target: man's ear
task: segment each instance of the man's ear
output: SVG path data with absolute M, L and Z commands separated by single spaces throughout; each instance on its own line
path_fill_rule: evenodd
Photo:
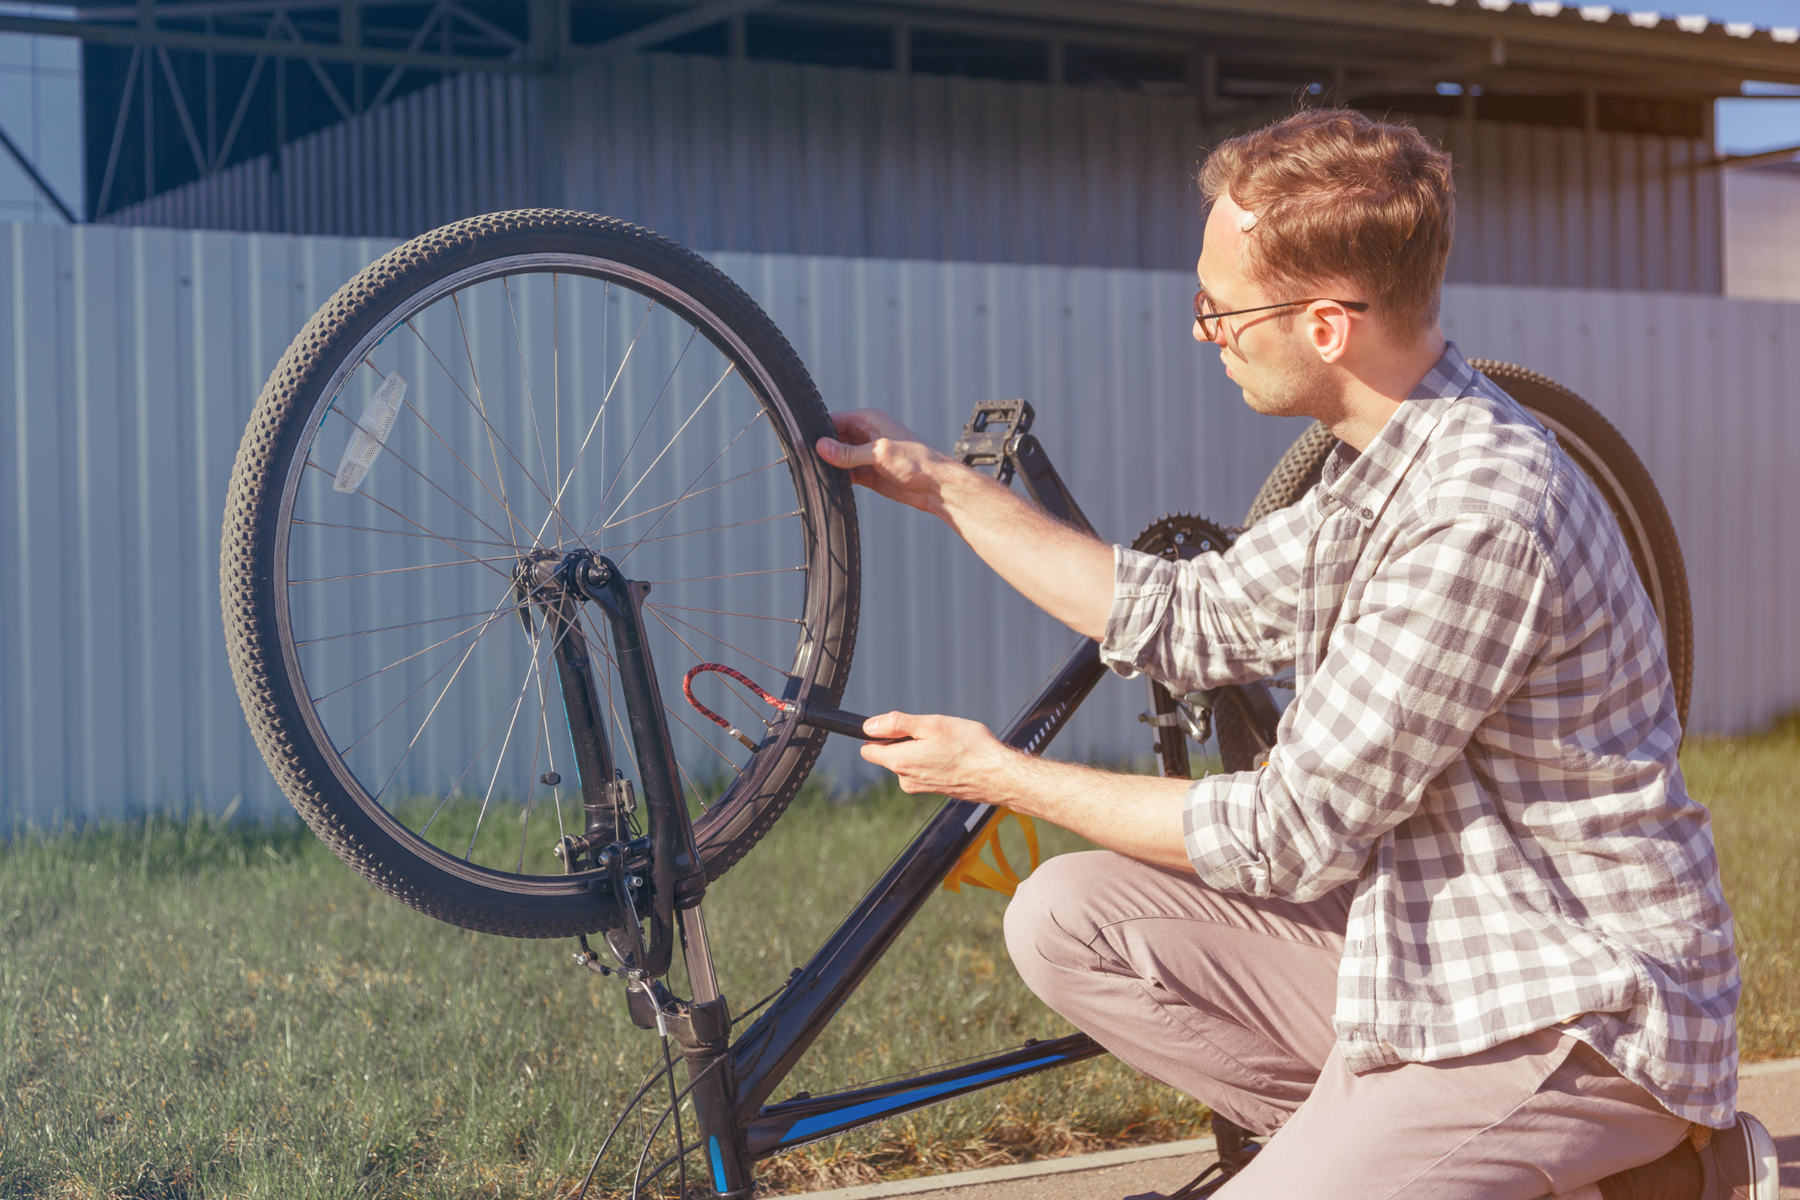
M 1330 365 L 1341 361 L 1347 352 L 1353 329 L 1350 312 L 1339 305 L 1324 300 L 1308 307 L 1307 314 L 1307 329 L 1312 342 L 1322 361 Z

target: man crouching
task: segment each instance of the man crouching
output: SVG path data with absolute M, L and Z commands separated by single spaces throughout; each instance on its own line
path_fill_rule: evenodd
M 912 790 L 996 803 L 1060 824 L 1107 849 L 1053 859 L 1021 887 L 1007 915 L 1007 941 L 1019 973 L 1046 1002 L 1126 1062 L 1271 1140 L 1221 1196 L 1775 1200 L 1774 1147 L 1762 1125 L 1735 1111 L 1739 972 L 1706 811 L 1687 795 L 1676 757 L 1682 735 L 1661 631 L 1611 510 L 1549 432 L 1445 342 L 1437 310 L 1454 224 L 1450 159 L 1413 129 L 1333 109 L 1304 113 L 1218 146 L 1200 175 L 1208 212 L 1193 325 L 1259 413 L 1318 418 L 1340 439 L 1316 489 L 1244 533 L 1230 550 L 1177 563 L 1103 544 L 1054 521 L 1002 486 L 935 451 L 880 411 L 842 413 L 817 452 L 862 485 L 941 518 L 1025 597 L 1101 645 L 1102 659 L 1123 675 L 1147 672 L 1180 694 L 1294 669 L 1297 690 L 1265 766 L 1187 783 L 1035 759 L 1005 747 L 972 720 L 892 713 L 870 719 L 869 734 L 914 740 L 862 751 Z

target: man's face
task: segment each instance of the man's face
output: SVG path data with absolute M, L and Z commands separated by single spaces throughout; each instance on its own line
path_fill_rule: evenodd
M 1326 366 L 1297 328 L 1297 315 L 1305 310 L 1293 308 L 1227 318 L 1217 323 L 1220 356 L 1227 373 L 1243 390 L 1245 401 L 1253 410 L 1273 416 L 1311 415 L 1330 387 Z M 1200 285 L 1205 288 L 1215 310 L 1225 312 L 1271 304 L 1295 297 L 1269 295 L 1246 274 L 1243 265 L 1245 242 L 1253 235 L 1241 229 L 1246 213 L 1228 196 L 1221 196 L 1213 206 L 1204 231 L 1203 250 L 1197 265 Z M 1192 330 L 1195 340 L 1206 341 L 1197 319 Z

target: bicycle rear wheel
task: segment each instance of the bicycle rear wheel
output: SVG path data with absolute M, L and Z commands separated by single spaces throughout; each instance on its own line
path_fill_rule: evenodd
M 1680 719 L 1685 727 L 1691 693 L 1693 654 L 1693 625 L 1685 567 L 1673 525 L 1651 477 L 1622 435 L 1602 416 L 1574 392 L 1537 373 L 1512 364 L 1474 358 L 1470 362 L 1555 434 L 1560 445 L 1603 495 L 1616 516 L 1664 634 Z M 1325 461 L 1338 441 L 1323 424 L 1315 423 L 1294 442 L 1265 481 L 1245 520 L 1250 526 L 1270 513 L 1299 501 L 1320 479 Z M 1261 749 L 1243 716 L 1230 705 L 1220 705 L 1215 722 L 1226 771 L 1246 770 L 1254 767 Z
M 402 245 L 352 279 L 307 323 L 271 376 L 244 435 L 228 495 L 220 564 L 226 639 L 241 699 L 264 758 L 299 813 L 339 856 L 385 891 L 431 915 L 475 930 L 538 938 L 594 931 L 606 918 L 583 878 L 564 876 L 551 851 L 562 832 L 581 832 L 580 793 L 548 624 L 517 583 L 548 560 L 586 549 L 655 586 L 645 610 L 667 715 L 709 880 L 720 876 L 768 830 L 798 790 L 828 735 L 765 707 L 728 708 L 723 692 L 708 697 L 761 743 L 750 753 L 680 704 L 680 674 L 700 660 L 731 664 L 785 697 L 837 704 L 848 675 L 858 612 L 859 538 L 849 484 L 811 451 L 832 426 L 801 362 L 760 308 L 700 256 L 628 223 L 581 213 L 524 210 L 461 221 Z M 605 620 L 585 611 L 579 619 L 604 691 L 612 752 L 628 778 L 636 773 Z

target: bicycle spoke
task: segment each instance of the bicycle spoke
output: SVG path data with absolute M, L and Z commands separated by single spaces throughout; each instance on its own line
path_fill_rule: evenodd
M 618 509 L 624 505 L 663 460 L 679 439 L 736 369 L 734 364 L 728 366 L 724 373 L 702 399 L 692 412 L 670 438 L 662 449 L 608 516 L 607 521 L 617 514 Z M 605 527 L 606 522 L 602 522 L 601 528 Z
M 397 761 L 384 782 L 380 791 L 374 794 L 373 799 L 379 802 L 416 746 L 425 729 L 436 714 L 444 699 L 473 654 L 475 647 L 480 642 L 478 638 L 473 640 L 465 651 L 450 679 L 445 684 L 409 741 L 406 749 Z M 442 801 L 437 809 L 419 832 L 423 838 L 431 822 L 442 808 Z M 446 793 L 445 803 L 454 791 L 454 784 L 451 791 Z M 508 594 L 512 593 L 509 586 Z
M 804 510 L 797 509 L 791 512 L 776 514 L 723 525 L 718 525 L 657 537 L 644 537 L 631 542 L 632 550 L 627 552 L 627 558 L 640 546 L 710 533 L 715 533 L 804 515 Z
M 756 620 L 804 625 L 804 619 L 783 617 L 680 605 L 656 604 L 647 606 L 654 607 L 664 611 L 682 611 L 703 613 L 715 615 L 739 617 Z
M 681 583 L 702 582 L 706 581 L 806 571 L 808 568 L 804 565 L 790 567 L 766 569 L 693 577 L 689 577 L 654 581 L 654 586 L 664 586 Z
M 543 673 L 539 675 L 540 708 L 540 729 L 550 772 L 556 775 L 555 747 L 548 720 L 547 696 Z M 556 813 L 558 838 L 567 836 L 561 808 L 560 785 L 551 785 L 553 807 Z
M 402 530 L 393 530 L 298 518 L 294 518 L 290 524 L 299 526 L 336 529 L 353 532 L 362 532 L 419 539 L 436 540 L 444 540 L 440 535 Z M 457 541 L 470 545 L 478 545 L 514 548 L 512 543 L 502 542 L 494 542 L 478 539 L 461 538 Z
M 353 753 L 361 743 L 374 733 L 389 719 L 413 700 L 438 676 L 448 669 L 453 659 L 447 659 L 445 663 L 420 683 L 417 687 L 347 746 L 337 748 L 340 756 L 347 756 Z
M 317 644 L 390 632 L 453 620 L 464 620 L 487 616 L 489 612 L 485 610 L 420 619 L 388 626 L 329 635 L 310 639 L 296 639 L 293 644 L 298 649 Z M 529 608 L 530 603 L 510 605 L 502 612 L 516 612 L 523 608 Z
M 680 618 L 671 616 L 666 617 L 653 606 L 646 604 L 647 608 L 674 634 L 674 628 L 669 624 L 671 620 L 705 637 L 774 671 L 785 675 L 785 670 L 742 648 L 737 646 L 714 634 Z M 696 661 L 704 661 L 704 657 L 695 652 Z M 683 639 L 684 646 L 689 644 Z M 690 652 L 694 649 L 689 645 Z
M 733 770 L 734 774 L 742 774 L 742 768 L 731 759 L 710 740 L 693 728 L 682 714 L 673 709 L 666 702 L 662 705 L 666 712 L 716 754 Z M 679 760 L 677 765 L 680 770 Z M 693 784 L 690 777 L 689 782 Z
M 685 501 L 720 489 L 738 481 L 750 478 L 774 467 L 784 464 L 788 461 L 784 455 L 763 465 L 714 485 L 683 494 L 675 499 L 628 516 L 620 518 L 603 527 L 605 529 L 615 528 L 629 522 L 672 507 Z
M 492 743 L 494 737 L 498 735 L 501 723 L 508 723 L 508 717 L 503 715 L 500 721 L 496 723 L 481 747 L 465 767 L 432 814 L 420 831 L 420 836 L 423 837 L 449 800 L 453 798 L 460 786 L 462 781 L 480 760 Z M 537 663 L 538 648 L 541 643 L 541 638 L 534 638 L 531 666 L 527 668 L 526 680 L 522 683 L 520 697 L 515 703 L 511 716 L 511 720 L 516 722 L 518 708 L 529 685 L 533 670 Z M 477 818 L 475 834 L 471 837 L 471 855 L 475 837 L 478 836 L 480 824 L 485 814 L 487 802 L 484 798 L 483 808 Z M 499 767 L 504 761 L 504 745 L 501 754 L 496 761 L 496 779 L 498 774 Z M 552 645 L 551 653 L 555 653 L 555 644 Z M 510 740 L 511 729 L 509 724 L 508 740 Z M 446 684 L 446 692 L 450 685 Z M 427 722 L 431 718 L 428 713 Z M 423 724 L 419 732 L 423 732 Z M 458 673 L 462 668 L 459 664 Z M 440 702 L 443 697 L 440 693 Z
M 465 402 L 481 421 L 495 460 L 497 480 L 502 490 L 497 496 L 479 474 L 436 430 L 410 401 L 402 401 L 406 408 L 422 421 L 471 476 L 479 486 L 507 512 L 509 520 L 514 519 L 505 491 L 504 482 L 494 445 L 496 441 L 537 492 L 547 501 L 552 500 L 502 435 L 498 433 L 487 416 L 478 384 L 476 396 L 471 397 L 409 317 L 405 323 L 450 382 L 463 397 Z
M 483 560 L 465 550 L 449 537 L 428 530 L 423 525 L 359 488 L 354 494 L 363 497 L 371 503 L 421 530 L 426 536 L 442 542 L 447 546 L 465 556 L 469 561 L 479 563 Z M 326 467 L 309 458 L 304 465 L 325 475 L 329 478 L 336 478 Z M 496 573 L 509 578 L 505 573 L 491 567 Z M 508 543 L 490 543 L 482 542 L 483 545 L 502 544 Z
M 600 509 L 606 504 L 623 473 L 624 465 L 631 457 L 673 382 L 687 353 L 699 335 L 697 328 L 690 335 L 668 376 L 620 461 L 619 472 L 603 493 L 592 516 L 583 524 L 583 528 L 594 528 Z
M 544 671 L 538 669 L 534 671 L 540 708 L 540 716 L 533 733 L 533 748 L 531 765 L 526 774 L 526 785 L 524 807 L 521 825 L 519 856 L 516 873 L 523 874 L 531 811 L 539 778 L 537 771 L 539 753 L 546 749 L 548 735 Z
M 405 656 L 359 678 L 318 696 L 308 696 L 315 707 L 349 689 L 360 685 L 471 632 L 478 634 L 502 614 L 497 613 L 473 625 L 469 626 L 411 654 Z
M 596 429 L 600 427 L 600 423 L 629 362 L 652 312 L 657 306 L 653 299 L 648 305 L 637 329 L 621 360 L 619 367 L 612 378 L 570 466 L 568 474 L 561 478 L 556 495 L 558 504 L 569 485 L 573 480 Z M 603 338 L 609 337 L 610 325 L 602 318 Z M 602 427 L 602 467 L 604 470 L 604 453 L 605 431 Z M 603 341 L 603 368 L 606 355 L 605 341 Z M 610 287 L 605 294 L 610 299 Z
M 495 766 L 477 816 L 474 829 L 471 834 L 468 851 L 463 855 L 466 863 L 472 858 L 475 845 L 501 771 L 504 765 L 507 751 L 517 724 L 517 719 L 529 690 L 532 677 L 536 674 L 539 665 L 536 653 L 534 653 L 511 712 L 506 735 L 495 761 Z
M 760 408 L 758 413 L 738 431 L 722 450 L 694 477 L 677 502 L 686 497 L 726 454 L 748 431 L 762 415 Z M 620 565 L 629 558 L 650 534 L 654 532 L 674 509 L 672 505 L 646 530 L 644 534 L 626 555 L 619 560 Z
M 416 468 L 402 455 L 396 450 L 384 444 L 384 451 L 418 477 L 455 506 L 460 509 L 498 538 L 506 537 L 479 517 L 434 481 Z M 329 410 L 340 415 L 356 429 L 367 434 L 360 424 L 350 417 L 334 400 Z M 327 469 L 321 464 L 313 463 L 323 472 Z M 367 495 L 359 486 L 356 493 Z
M 474 399 L 484 426 L 500 492 L 501 500 L 506 512 L 510 530 L 515 525 L 523 529 L 523 523 L 518 521 L 512 510 L 508 496 L 497 450 L 495 446 L 496 434 L 486 411 L 485 401 L 477 369 L 473 360 L 473 353 L 458 292 L 451 292 L 450 297 L 458 324 L 475 394 Z M 517 456 L 512 453 L 509 446 L 509 455 L 517 462 Z
M 443 563 L 421 564 L 381 569 L 345 575 L 288 580 L 286 586 L 293 587 L 309 584 L 333 582 L 438 569 L 446 567 L 459 567 L 474 564 L 488 564 L 498 562 L 517 562 L 517 555 Z
M 531 418 L 534 437 L 545 479 L 554 479 L 545 451 L 528 369 L 526 365 L 526 355 L 519 329 L 517 313 L 509 277 L 502 277 L 503 290 L 506 297 L 516 350 L 519 356 L 521 378 L 524 385 L 526 408 Z M 540 542 L 552 519 L 560 520 L 565 529 L 571 528 L 556 503 L 540 486 L 538 490 L 549 503 L 549 508 L 536 536 Z M 563 544 L 559 537 L 556 544 Z

